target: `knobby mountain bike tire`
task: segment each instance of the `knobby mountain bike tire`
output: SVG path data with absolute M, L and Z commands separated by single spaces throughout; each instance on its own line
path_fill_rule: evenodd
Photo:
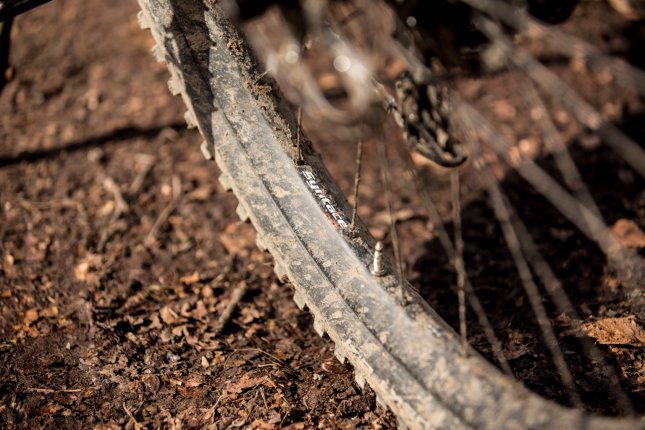
M 634 421 L 586 415 L 583 411 L 566 408 L 530 392 L 519 383 L 508 378 L 473 350 L 464 354 L 457 334 L 407 285 L 401 286 L 391 266 L 386 266 L 389 274 L 381 277 L 372 276 L 369 269 L 375 242 L 364 225 L 359 225 L 350 233 L 346 226 L 351 215 L 351 208 L 308 142 L 298 135 L 300 131 L 292 113 L 269 78 L 263 76 L 247 45 L 234 25 L 227 20 L 217 4 L 195 0 L 139 0 L 142 10 L 139 16 L 141 26 L 150 29 L 157 43 L 154 52 L 158 60 L 167 63 L 171 76 L 169 86 L 174 95 L 181 95 L 188 109 L 186 117 L 188 123 L 198 127 L 204 138 L 202 151 L 215 159 L 221 171 L 220 181 L 237 196 L 239 203 L 237 211 L 242 220 L 250 220 L 257 231 L 258 245 L 273 255 L 277 276 L 293 284 L 295 302 L 302 308 L 306 306 L 314 316 L 314 327 L 320 335 L 327 334 L 334 341 L 337 359 L 352 363 L 358 385 L 369 384 L 382 402 L 396 415 L 401 425 L 410 428 L 460 429 L 465 428 L 500 429 L 632 429 L 640 425 Z M 400 288 L 406 288 L 406 305 L 401 305 Z M 316 190 L 325 190 L 325 201 Z

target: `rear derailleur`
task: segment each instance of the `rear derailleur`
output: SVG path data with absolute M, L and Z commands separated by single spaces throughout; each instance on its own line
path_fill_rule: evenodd
M 404 136 L 410 148 L 443 167 L 456 167 L 466 161 L 467 157 L 461 143 L 452 136 L 450 128 L 449 109 L 441 91 L 436 83 L 416 83 L 409 72 L 404 72 L 397 78 L 395 85 L 396 105 L 387 106 L 398 125 L 404 130 Z

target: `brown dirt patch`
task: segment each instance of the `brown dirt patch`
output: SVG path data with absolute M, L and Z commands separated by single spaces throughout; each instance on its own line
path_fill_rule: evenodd
M 234 198 L 216 183 L 217 169 L 200 155 L 198 132 L 185 130 L 182 101 L 168 94 L 166 67 L 153 62 L 151 37 L 137 27 L 135 2 L 58 0 L 16 19 L 12 59 L 16 76 L 0 97 L 0 258 L 0 428 L 157 428 L 161 427 L 220 428 L 394 428 L 392 415 L 376 407 L 373 392 L 356 388 L 349 367 L 334 363 L 332 343 L 315 335 L 309 315 L 296 309 L 289 286 L 279 284 L 272 272 L 270 257 L 256 250 L 251 226 L 238 224 Z M 236 295 L 242 306 L 230 308 L 230 300 Z M 228 310 L 230 318 L 220 319 Z

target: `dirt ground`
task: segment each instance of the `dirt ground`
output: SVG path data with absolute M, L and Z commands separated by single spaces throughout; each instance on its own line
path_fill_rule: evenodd
M 396 428 L 394 416 L 378 406 L 369 387 L 362 391 L 353 381 L 352 369 L 335 361 L 332 342 L 315 334 L 310 316 L 295 306 L 289 285 L 280 284 L 272 272 L 271 257 L 257 250 L 252 226 L 238 223 L 235 198 L 216 183 L 217 168 L 200 155 L 198 131 L 185 129 L 183 104 L 167 90 L 168 71 L 151 56 L 152 38 L 137 26 L 135 0 L 58 0 L 18 18 L 14 24 L 12 62 L 15 76 L 0 96 L 0 425 L 5 428 L 285 428 Z M 641 413 L 644 409 L 645 377 L 642 320 L 624 301 L 624 294 L 598 254 L 564 222 L 543 223 L 552 214 L 537 216 L 543 202 L 536 196 L 525 209 L 542 235 L 559 239 L 544 249 L 558 274 L 575 285 L 576 306 L 585 311 L 586 335 L 604 345 L 609 359 L 619 363 L 619 375 Z M 563 396 L 552 367 L 536 365 L 535 358 L 546 354 L 523 312 L 528 305 L 519 293 L 506 293 L 518 279 L 505 275 L 513 266 L 491 270 L 475 264 L 471 268 L 486 307 L 501 316 L 494 325 L 508 330 L 504 350 L 519 375 L 528 385 L 555 399 Z M 600 200 L 613 213 L 610 224 L 627 230 L 635 248 L 644 249 L 645 209 L 642 182 L 605 150 L 582 151 L 584 178 L 601 187 Z M 403 217 L 402 237 L 420 237 L 426 244 L 409 253 L 407 268 L 414 283 L 451 324 L 456 324 L 456 310 L 450 270 L 431 231 L 412 202 Z M 500 235 L 479 188 L 467 185 L 466 236 L 481 238 L 465 251 L 471 260 L 493 259 L 510 261 L 501 250 Z M 595 370 L 581 366 L 579 383 L 594 410 L 614 414 L 612 403 L 603 404 Z M 486 355 L 491 354 L 474 323 L 470 340 Z M 627 124 L 638 137 L 645 131 L 635 112 Z M 380 201 L 360 213 L 374 219 L 384 210 Z M 442 213 L 450 213 L 445 192 L 436 191 Z M 508 178 L 509 195 L 525 195 L 524 189 L 511 187 L 518 179 Z M 340 172 L 348 164 L 329 156 L 325 158 Z M 447 175 L 434 172 L 433 182 L 445 187 Z M 563 338 L 572 337 L 564 320 L 557 329 Z M 341 185 L 349 188 L 352 173 L 347 171 Z M 574 257 L 562 257 L 563 249 L 576 251 Z M 568 346 L 565 354 L 577 355 L 576 347 Z
M 181 99 L 169 95 L 166 69 L 151 56 L 152 38 L 138 27 L 136 2 L 128 0 L 110 2 L 58 0 L 19 18 L 14 25 L 12 61 L 16 76 L 0 97 L 0 175 L 2 275 L 0 281 L 0 428 L 44 428 L 239 427 L 268 428 L 393 428 L 393 416 L 377 408 L 372 391 L 362 392 L 354 383 L 350 369 L 334 360 L 332 343 L 315 335 L 309 315 L 296 309 L 288 285 L 279 285 L 272 271 L 270 257 L 256 250 L 253 228 L 237 222 L 234 197 L 219 187 L 215 165 L 202 159 L 197 131 L 186 130 Z M 240 308 L 223 327 L 220 319 L 235 294 L 243 294 Z

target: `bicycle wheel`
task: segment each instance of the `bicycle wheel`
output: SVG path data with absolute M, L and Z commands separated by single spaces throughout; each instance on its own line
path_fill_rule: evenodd
M 303 137 L 287 103 L 281 99 L 273 82 L 263 76 L 240 33 L 224 16 L 219 3 L 212 4 L 191 0 L 139 0 L 141 7 L 140 24 L 151 30 L 157 42 L 154 55 L 167 64 L 171 74 L 169 85 L 173 94 L 181 94 L 188 108 L 186 121 L 198 127 L 205 140 L 202 149 L 205 155 L 213 157 L 221 170 L 220 181 L 235 193 L 239 201 L 237 212 L 242 220 L 250 220 L 257 230 L 259 246 L 273 254 L 277 276 L 289 280 L 295 290 L 294 299 L 298 306 L 308 308 L 314 316 L 314 326 L 319 334 L 326 333 L 335 342 L 337 358 L 351 361 L 359 386 L 368 383 L 403 424 L 411 428 L 551 428 L 628 429 L 638 425 L 632 421 L 597 417 L 544 400 L 503 375 L 491 364 L 472 351 L 464 355 L 459 336 L 405 283 L 401 284 L 394 268 L 385 262 L 385 276 L 374 276 L 370 271 L 376 243 L 360 220 L 350 232 L 351 208 L 309 142 Z M 401 290 L 405 289 L 405 307 L 400 304 Z

